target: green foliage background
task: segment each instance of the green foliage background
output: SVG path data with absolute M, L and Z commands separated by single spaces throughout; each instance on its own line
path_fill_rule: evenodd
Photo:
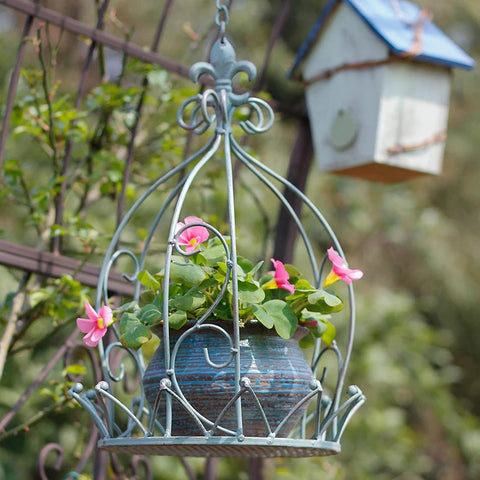
M 480 175 L 477 158 L 480 117 L 478 70 L 453 72 L 452 97 L 444 172 L 438 177 L 421 178 L 397 185 L 380 185 L 311 171 L 306 192 L 321 209 L 339 237 L 351 265 L 364 269 L 366 275 L 357 287 L 358 329 L 348 380 L 362 387 L 368 399 L 344 434 L 341 456 L 323 459 L 280 460 L 265 463 L 265 477 L 278 479 L 311 478 L 362 480 L 459 480 L 480 478 L 480 380 L 477 373 L 480 365 L 478 287 L 480 283 L 479 223 Z M 102 70 L 101 58 L 90 73 L 88 93 L 80 109 L 73 109 L 76 84 L 86 45 L 65 32 L 56 51 L 56 29 L 51 31 L 52 44 L 48 44 L 46 27 L 41 27 L 39 35 L 32 29 L 23 78 L 18 89 L 0 192 L 0 238 L 48 250 L 52 237 L 61 237 L 67 254 L 98 263 L 113 230 L 134 109 L 141 93 L 141 77 L 148 75 L 149 85 L 131 180 L 125 191 L 129 205 L 149 182 L 181 159 L 186 138 L 174 122 L 179 103 L 196 91 L 188 82 L 155 68 L 131 61 L 119 77 Z M 24 296 L 0 386 L 0 417 L 6 414 L 72 330 L 85 298 L 94 294 L 69 277 L 51 281 L 0 266 L 0 332 L 3 336 L 19 293 Z M 47 442 L 61 443 L 68 455 L 60 472 L 51 471 L 51 478 L 62 478 L 80 455 L 89 427 L 82 412 L 64 397 L 70 378 L 60 364 L 18 413 L 6 432 L 0 433 L 0 480 L 37 478 L 36 465 L 38 453 Z M 303 104 L 302 88 L 285 77 L 300 45 L 325 2 L 297 0 L 272 57 L 262 94 L 296 109 Z M 187 0 L 173 9 L 160 52 L 187 65 L 205 59 L 214 15 L 214 1 Z M 281 0 L 235 1 L 228 30 L 236 46 L 238 58 L 261 64 Z M 418 1 L 433 13 L 435 22 L 475 58 L 480 59 L 480 6 L 476 0 Z M 150 44 L 160 3 L 138 1 L 132 13 L 131 2 L 116 1 L 107 20 L 107 30 L 125 36 L 141 46 Z M 286 114 L 278 114 L 274 129 L 248 143 L 262 161 L 284 174 L 295 135 L 295 121 Z M 255 189 L 246 183 L 242 187 L 246 200 L 239 220 L 255 218 L 244 243 L 250 245 L 258 230 L 272 231 L 277 210 L 259 211 Z M 56 226 L 53 217 L 61 177 L 60 166 L 67 140 L 72 140 L 73 158 L 64 226 Z M 23 18 L 17 16 L 15 27 L 0 34 L 2 90 L 4 100 Z M 213 169 L 204 179 L 198 198 L 206 212 L 221 201 L 218 172 Z M 156 479 L 187 478 L 177 459 L 159 458 L 154 461 Z M 248 479 L 246 461 L 221 460 L 218 465 L 218 479 Z M 59 0 L 48 4 L 92 24 L 94 3 L 70 5 Z M 140 214 L 133 242 L 151 216 L 149 209 Z M 203 460 L 191 460 L 192 468 L 201 476 Z M 119 68 L 119 58 L 105 50 L 106 58 Z M 85 470 L 85 479 L 93 475 L 90 463 Z

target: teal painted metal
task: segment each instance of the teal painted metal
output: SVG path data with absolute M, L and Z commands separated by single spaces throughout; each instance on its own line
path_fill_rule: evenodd
M 142 289 L 136 275 L 145 267 L 147 253 L 161 222 L 166 220 L 168 210 L 174 210 L 169 217 L 164 266 L 163 319 L 168 317 L 170 267 L 173 254 L 188 255 L 179 247 L 178 239 L 182 231 L 176 228 L 188 195 L 201 171 L 222 149 L 226 179 L 226 191 L 230 242 L 226 240 L 216 228 L 206 223 L 199 223 L 221 240 L 227 259 L 227 279 L 231 276 L 231 292 L 233 299 L 232 330 L 209 323 L 209 315 L 227 289 L 228 279 L 213 306 L 194 322 L 193 326 L 174 341 L 167 322 L 162 325 L 164 374 L 158 383 L 158 397 L 149 407 L 141 381 L 138 394 L 132 397 L 127 407 L 124 395 L 114 395 L 115 386 L 126 379 L 125 359 L 118 366 L 114 364 L 119 352 L 130 360 L 141 380 L 146 372 L 142 352 L 125 348 L 119 341 L 99 345 L 105 380 L 85 392 L 82 384 L 75 384 L 69 392 L 91 415 L 100 433 L 99 447 L 113 451 L 166 455 L 229 456 L 260 456 L 264 457 L 332 455 L 340 452 L 340 438 L 349 420 L 366 399 L 359 388 L 353 385 L 344 392 L 345 376 L 351 353 L 355 326 L 355 312 L 353 286 L 348 286 L 349 310 L 349 325 L 343 353 L 335 342 L 329 347 L 322 346 L 318 340 L 311 359 L 311 374 L 302 396 L 285 416 L 272 426 L 262 403 L 266 400 L 257 394 L 255 385 L 245 373 L 242 363 L 242 331 L 240 327 L 238 293 L 237 249 L 233 168 L 232 159 L 238 160 L 284 205 L 298 227 L 316 286 L 321 285 L 326 257 L 317 258 L 309 236 L 295 212 L 276 183 L 296 194 L 313 217 L 319 222 L 334 248 L 343 256 L 341 247 L 334 233 L 318 209 L 300 190 L 246 152 L 234 137 L 232 126 L 237 108 L 249 107 L 251 114 L 250 119 L 239 121 L 239 126 L 248 134 L 263 133 L 271 128 L 274 115 L 268 103 L 247 93 L 240 94 L 233 92 L 233 77 L 243 71 L 251 81 L 256 75 L 256 67 L 248 61 L 237 61 L 234 49 L 225 36 L 225 25 L 228 20 L 228 10 L 217 0 L 219 37 L 211 51 L 210 62 L 200 62 L 192 66 L 190 76 L 195 83 L 204 74 L 210 74 L 215 80 L 214 87 L 185 101 L 178 111 L 178 122 L 182 127 L 199 135 L 213 130 L 213 134 L 204 147 L 153 183 L 128 212 L 113 236 L 100 272 L 96 301 L 97 309 L 108 300 L 109 271 L 122 259 L 130 260 L 134 271 L 125 277 L 135 285 L 134 300 L 138 300 Z M 204 351 L 207 364 L 219 369 L 228 366 L 233 371 L 234 387 L 231 399 L 216 419 L 208 419 L 191 405 L 178 383 L 175 368 L 179 350 L 186 338 L 206 329 L 218 334 L 228 343 L 230 354 L 222 363 L 215 363 L 208 351 Z M 128 249 L 117 247 L 131 220 L 145 201 L 170 180 L 185 171 L 187 172 L 174 186 L 153 220 L 139 256 Z M 248 437 L 243 430 L 243 401 L 246 395 L 252 395 L 255 400 L 248 408 L 258 407 L 258 413 L 266 426 L 266 436 Z M 183 407 L 201 434 L 197 436 L 175 436 L 175 411 Z M 327 369 L 322 363 L 328 354 L 333 354 L 336 364 L 336 380 L 330 397 L 323 389 Z M 282 427 L 307 403 L 310 408 L 304 414 L 299 426 L 286 438 L 281 433 Z M 229 413 L 229 428 L 222 427 L 222 418 L 229 406 L 234 410 Z M 209 385 L 204 385 L 204 392 L 208 395 Z M 163 415 L 156 415 L 161 405 Z M 318 381 L 316 371 L 323 372 Z M 113 325 L 117 340 L 120 335 Z

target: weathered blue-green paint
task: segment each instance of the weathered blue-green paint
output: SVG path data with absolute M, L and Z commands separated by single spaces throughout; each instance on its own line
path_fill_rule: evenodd
M 340 452 L 340 438 L 349 420 L 365 399 L 358 387 L 349 387 L 344 395 L 345 375 L 351 352 L 355 323 L 353 286 L 348 286 L 349 326 L 343 351 L 335 344 L 328 348 L 317 343 L 310 363 L 306 362 L 294 339 L 286 340 L 263 333 L 258 335 L 240 327 L 238 295 L 235 206 L 232 161 L 237 159 L 262 182 L 287 209 L 298 228 L 316 286 L 320 285 L 326 257 L 317 258 L 308 234 L 278 185 L 295 193 L 324 230 L 334 248 L 343 256 L 341 247 L 334 233 L 318 209 L 301 191 L 247 153 L 233 137 L 232 124 L 236 109 L 248 107 L 252 115 L 246 120 L 239 121 L 239 126 L 248 134 L 263 133 L 273 125 L 273 112 L 267 101 L 234 92 L 233 77 L 243 71 L 252 81 L 257 71 L 252 63 L 236 60 L 235 52 L 225 35 L 225 25 L 228 21 L 228 10 L 217 0 L 217 22 L 220 27 L 220 36 L 212 49 L 210 61 L 194 64 L 189 75 L 196 83 L 204 73 L 210 74 L 215 80 L 214 87 L 185 101 L 179 109 L 178 119 L 181 126 L 199 135 L 211 131 L 211 137 L 199 151 L 153 183 L 128 212 L 113 236 L 104 260 L 99 278 L 96 302 L 97 308 L 108 301 L 108 274 L 120 257 L 130 258 L 134 270 L 127 278 L 135 284 L 134 301 L 140 297 L 140 284 L 135 276 L 143 269 L 149 248 L 168 209 L 173 210 L 169 223 L 164 269 L 163 314 L 166 319 L 168 310 L 170 265 L 173 254 L 186 254 L 179 247 L 177 226 L 186 199 L 198 175 L 209 161 L 222 152 L 226 174 L 226 194 L 228 203 L 229 243 L 212 225 L 201 223 L 219 238 L 225 250 L 233 300 L 232 319 L 228 326 L 209 323 L 209 311 L 182 331 L 173 333 L 166 322 L 159 333 L 161 345 L 146 374 L 142 352 L 127 349 L 115 341 L 106 346 L 99 344 L 105 380 L 84 394 L 82 384 L 75 384 L 69 392 L 91 415 L 100 432 L 99 446 L 110 451 L 162 455 L 257 457 L 333 455 Z M 117 246 L 130 221 L 147 198 L 174 176 L 186 171 L 152 221 L 141 255 Z M 126 379 L 123 365 L 112 365 L 118 351 L 125 353 L 134 364 L 140 378 L 140 395 L 135 396 L 127 407 L 113 392 L 116 385 Z M 327 354 L 332 354 L 336 365 L 336 383 L 328 396 L 323 385 L 325 373 L 322 361 Z M 215 389 L 223 384 L 224 396 L 215 396 Z M 217 300 L 221 301 L 227 287 L 227 281 Z M 215 407 L 206 413 L 209 403 Z M 210 341 L 204 336 L 208 331 L 211 336 Z

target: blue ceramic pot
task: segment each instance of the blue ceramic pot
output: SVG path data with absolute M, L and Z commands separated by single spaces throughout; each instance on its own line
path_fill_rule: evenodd
M 247 377 L 264 410 L 273 432 L 283 419 L 298 402 L 311 392 L 310 387 L 312 372 L 295 338 L 285 340 L 277 336 L 275 332 L 260 325 L 247 326 L 240 329 L 241 340 L 240 349 L 241 378 Z M 213 327 L 189 332 L 184 338 L 178 350 L 173 368 L 178 386 L 184 397 L 197 412 L 211 422 L 215 422 L 219 414 L 235 393 L 234 361 L 231 354 L 231 346 L 226 337 Z M 162 343 L 155 353 L 145 373 L 143 380 L 146 398 L 152 406 L 157 396 L 160 380 L 170 377 L 166 374 L 164 348 Z M 247 436 L 267 436 L 267 431 L 258 409 L 250 393 L 246 391 L 242 396 L 243 433 Z M 200 436 L 202 432 L 192 417 L 177 401 L 173 400 L 172 415 L 172 435 L 183 436 Z M 277 436 L 287 436 L 299 421 L 308 406 L 304 405 L 293 414 Z M 235 408 L 233 405 L 227 412 L 220 423 L 221 426 L 230 430 L 237 431 Z M 170 330 L 171 353 L 178 338 L 188 330 L 184 329 L 178 331 Z M 163 425 L 165 418 L 165 402 L 163 393 L 157 416 Z M 213 367 L 207 363 L 204 348 L 207 348 L 210 361 L 220 368 Z M 209 424 L 204 422 L 205 428 L 209 430 Z M 223 435 L 217 430 L 214 435 Z M 161 330 L 157 333 L 162 338 Z M 229 328 L 222 325 L 225 330 Z

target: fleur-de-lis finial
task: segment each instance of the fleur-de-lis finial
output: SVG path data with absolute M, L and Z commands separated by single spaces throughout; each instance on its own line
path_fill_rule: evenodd
M 196 84 L 202 74 L 210 74 L 215 80 L 215 91 L 219 94 L 222 90 L 226 91 L 232 106 L 238 106 L 246 102 L 249 97 L 249 93 L 237 94 L 233 93 L 232 85 L 234 76 L 238 73 L 243 72 L 247 74 L 249 80 L 252 81 L 256 76 L 256 68 L 254 64 L 248 61 L 237 61 L 235 51 L 231 43 L 226 38 L 217 40 L 212 48 L 210 55 L 210 62 L 199 62 L 193 65 L 190 70 L 190 77 Z

